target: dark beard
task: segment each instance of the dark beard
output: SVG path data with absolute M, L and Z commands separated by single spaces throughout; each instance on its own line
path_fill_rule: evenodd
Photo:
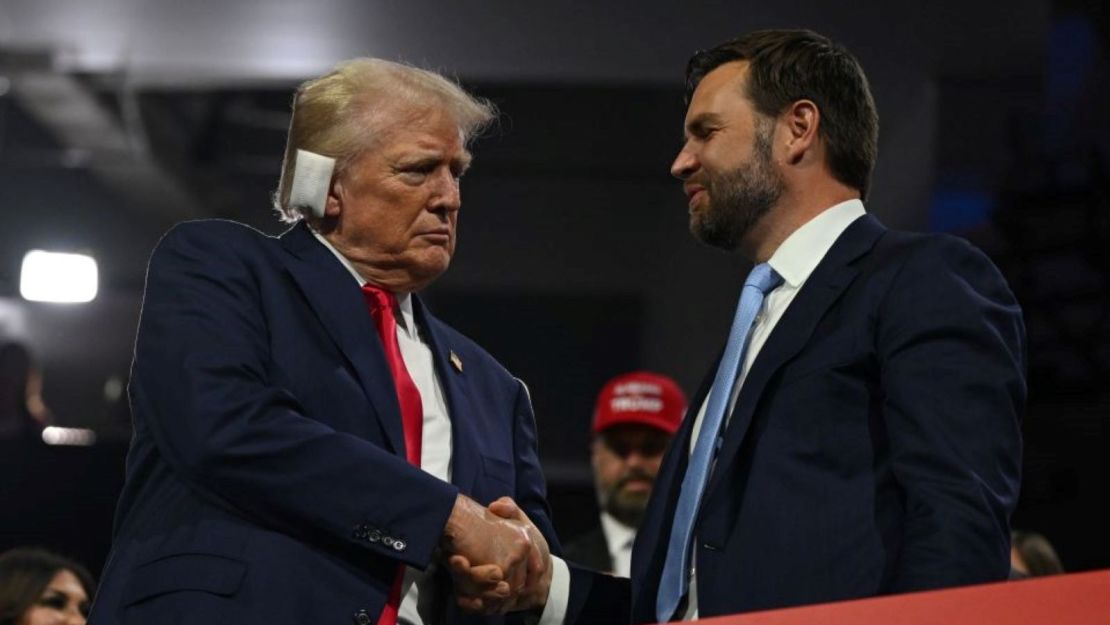
M 621 491 L 627 482 L 637 478 L 654 480 L 648 474 L 641 472 L 633 472 L 632 474 L 625 476 L 614 485 L 604 496 L 602 506 L 606 512 L 622 523 L 633 528 L 638 527 L 646 510 L 650 494 L 642 496 L 628 496 Z
M 771 151 L 771 126 L 760 124 L 753 145 L 753 157 L 751 161 L 719 176 L 706 178 L 705 183 L 708 194 L 708 202 L 700 216 L 691 219 L 690 228 L 693 235 L 706 244 L 728 251 L 736 251 L 744 237 L 777 203 L 783 194 L 785 185 L 781 175 L 773 166 Z

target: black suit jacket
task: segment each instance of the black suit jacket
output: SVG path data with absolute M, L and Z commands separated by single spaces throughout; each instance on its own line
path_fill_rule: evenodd
M 589 531 L 584 533 L 569 541 L 564 546 L 564 551 L 563 555 L 567 560 L 596 571 L 607 572 L 613 572 L 614 565 L 604 531 L 599 524 Z
M 433 560 L 441 531 L 459 491 L 485 504 L 503 495 L 515 498 L 558 551 L 545 500 L 545 488 L 536 453 L 534 421 L 526 389 L 481 348 L 434 318 L 416 299 L 413 308 L 433 357 L 453 425 L 452 484 L 440 481 L 405 461 L 400 411 L 385 354 L 355 279 L 302 223 L 277 240 L 233 222 L 209 221 L 180 224 L 162 239 L 150 262 L 130 387 L 135 431 L 127 463 L 127 479 L 117 512 L 114 542 L 89 623 L 316 625 L 377 622 L 399 564 L 423 568 Z M 451 623 L 500 621 L 460 615 L 451 609 L 445 619 Z M 453 352 L 462 364 L 461 371 L 450 362 Z
M 1024 329 L 1020 309 L 998 271 L 982 253 L 954 237 L 889 232 L 872 216 L 863 216 L 840 236 L 780 319 L 750 369 L 729 422 L 694 528 L 700 617 L 1007 579 L 1010 515 L 1018 498 L 1021 463 L 1020 419 L 1026 394 Z M 717 365 L 712 366 L 665 458 L 633 552 L 631 584 L 574 569 L 571 606 L 580 623 L 655 622 L 655 603 L 680 486 L 689 455 L 693 417 L 704 400 Z M 615 609 L 612 598 L 621 592 L 631 592 L 630 614 Z

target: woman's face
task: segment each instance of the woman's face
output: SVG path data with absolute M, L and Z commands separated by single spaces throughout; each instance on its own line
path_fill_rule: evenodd
M 41 596 L 23 615 L 16 625 L 85 625 L 89 606 L 89 597 L 77 576 L 70 571 L 63 569 L 56 573 L 43 592 Z

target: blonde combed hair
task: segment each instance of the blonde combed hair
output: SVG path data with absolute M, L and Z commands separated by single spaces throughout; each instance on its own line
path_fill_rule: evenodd
M 297 149 L 301 149 L 337 159 L 335 173 L 340 174 L 363 153 L 375 147 L 375 142 L 390 130 L 388 126 L 403 123 L 404 116 L 444 110 L 454 118 L 465 143 L 485 129 L 496 117 L 496 109 L 489 101 L 470 95 L 454 81 L 434 72 L 395 62 L 374 58 L 357 58 L 339 63 L 329 74 L 302 83 L 295 93 L 291 119 L 278 189 L 274 194 L 274 207 L 284 222 L 292 223 L 304 218 L 301 208 L 288 205 Z

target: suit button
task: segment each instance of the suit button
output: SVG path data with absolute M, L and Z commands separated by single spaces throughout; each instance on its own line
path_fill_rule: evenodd
M 359 625 L 371 625 L 372 621 L 370 616 L 367 611 L 363 609 L 355 613 L 353 617 L 355 622 Z
M 380 531 L 375 529 L 376 530 L 371 530 L 368 534 L 366 538 L 369 542 L 374 543 L 378 542 L 382 540 L 382 535 Z
M 383 536 L 381 540 L 382 544 L 388 547 L 392 547 L 394 543 L 394 538 L 390 536 Z
M 403 540 L 395 540 L 392 546 L 394 550 L 399 552 L 404 551 L 407 545 Z

